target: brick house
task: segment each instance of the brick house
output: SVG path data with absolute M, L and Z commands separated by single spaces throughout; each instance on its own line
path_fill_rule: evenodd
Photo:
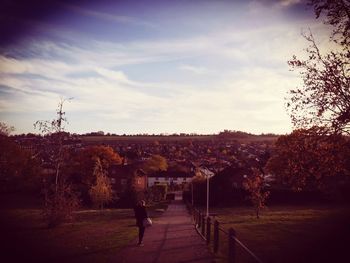
M 144 192 L 147 188 L 147 177 L 146 173 L 142 169 L 140 163 L 131 163 L 133 164 L 119 165 L 112 165 L 109 167 L 108 176 L 110 177 L 113 191 L 118 195 L 119 195 L 126 191 L 131 186 L 138 192 Z

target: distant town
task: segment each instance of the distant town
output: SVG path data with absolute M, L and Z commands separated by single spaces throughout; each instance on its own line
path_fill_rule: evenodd
M 269 151 L 274 142 L 280 135 L 268 134 L 255 135 L 248 133 L 236 131 L 225 131 L 215 135 L 180 134 L 164 135 L 147 135 L 143 134 L 133 135 L 119 135 L 111 134 L 100 131 L 81 135 L 66 133 L 63 142 L 65 147 L 78 151 L 85 147 L 93 145 L 103 145 L 112 147 L 116 152 L 124 158 L 125 164 L 144 160 L 154 154 L 159 154 L 166 158 L 170 164 L 180 164 L 185 166 L 189 166 L 194 163 L 198 165 L 207 165 L 219 169 L 231 162 L 240 158 L 249 159 L 256 159 L 265 154 Z M 40 155 L 43 163 L 50 164 L 50 160 L 46 159 L 49 155 L 50 147 L 46 147 L 53 142 L 50 136 L 44 136 L 31 133 L 26 134 L 12 136 L 22 149 L 28 150 L 35 154 Z

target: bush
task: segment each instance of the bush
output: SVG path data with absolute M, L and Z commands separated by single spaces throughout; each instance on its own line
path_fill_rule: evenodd
M 72 190 L 70 186 L 65 184 L 60 184 L 62 185 L 58 185 L 57 189 L 49 189 L 45 194 L 45 204 L 43 213 L 44 217 L 47 221 L 49 228 L 55 227 L 66 221 L 71 221 L 73 218 L 73 212 L 79 208 L 80 202 L 76 194 Z
M 167 191 L 167 185 L 165 184 L 157 184 L 152 186 L 149 191 L 150 197 L 151 200 L 154 201 L 158 202 L 166 199 Z

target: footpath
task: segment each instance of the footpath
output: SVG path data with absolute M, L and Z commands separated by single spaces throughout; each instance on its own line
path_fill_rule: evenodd
M 144 239 L 144 246 L 141 247 L 137 246 L 137 240 L 132 241 L 129 245 L 123 248 L 116 256 L 113 262 L 118 263 L 184 263 L 199 262 L 210 263 L 214 262 L 214 258 L 208 249 L 203 239 L 199 236 L 191 222 L 191 218 L 183 202 L 177 194 L 175 199 L 169 206 L 162 216 L 154 220 L 153 226 L 146 229 Z

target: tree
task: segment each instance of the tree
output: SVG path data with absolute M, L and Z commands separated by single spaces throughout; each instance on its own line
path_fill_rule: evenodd
M 316 19 L 320 17 L 322 13 L 326 16 L 324 23 L 331 25 L 335 28 L 333 28 L 332 38 L 339 43 L 345 47 L 345 46 L 350 44 L 350 4 L 349 0 L 310 0 L 309 5 L 313 6 L 316 15 Z
M 86 185 L 90 186 L 95 179 L 93 173 L 96 163 L 96 159 L 99 159 L 101 166 L 103 170 L 107 171 L 110 165 L 118 165 L 122 163 L 122 159 L 119 154 L 114 151 L 112 147 L 108 146 L 89 146 L 79 151 L 75 159 L 76 166 L 74 170 L 78 173 L 79 181 Z
M 50 142 L 48 152 L 51 161 L 55 171 L 53 180 L 48 179 L 44 190 L 45 200 L 44 215 L 47 220 L 49 227 L 54 227 L 60 224 L 66 220 L 69 220 L 73 218 L 73 213 L 78 207 L 80 203 L 76 193 L 74 192 L 63 173 L 66 161 L 69 157 L 67 155 L 68 153 L 64 147 L 63 143 L 64 137 L 68 134 L 64 131 L 67 121 L 65 117 L 64 118 L 65 113 L 63 110 L 63 106 L 66 100 L 61 99 L 56 112 L 57 114 L 57 118 L 50 121 L 37 121 L 33 127 L 37 128 L 49 138 Z
M 114 151 L 112 147 L 109 146 L 95 145 L 93 146 L 88 146 L 76 152 L 74 156 L 71 161 L 71 170 L 70 168 L 71 177 L 75 184 L 75 187 L 80 191 L 82 201 L 87 205 L 91 200 L 89 192 L 91 186 L 96 182 L 96 177 L 93 173 L 96 165 L 96 159 L 99 159 L 103 170 L 107 172 L 111 165 L 118 165 L 122 163 L 122 159 L 117 152 Z
M 1 147 L 0 156 L 0 192 L 15 192 L 32 191 L 37 190 L 39 183 L 40 183 L 39 178 L 40 168 L 37 160 L 32 157 L 29 151 L 22 149 L 16 142 L 13 138 L 8 136 L 9 130 L 6 128 L 1 130 L 5 133 L 0 134 L 0 149 Z M 3 127 L 8 127 L 0 125 Z
M 159 171 L 166 171 L 168 167 L 167 161 L 163 156 L 159 155 L 152 155 L 145 163 L 143 167 L 145 171 L 149 173 Z
M 244 180 L 243 185 L 244 189 L 248 191 L 249 195 L 249 199 L 250 199 L 255 209 L 257 219 L 261 218 L 260 217 L 260 210 L 265 207 L 265 204 L 268 197 L 270 193 L 269 191 L 264 190 L 265 183 L 264 182 L 263 174 L 260 173 L 259 170 L 255 169 L 254 170 L 253 176 L 249 178 L 249 177 Z
M 298 128 L 309 128 L 315 126 L 320 126 L 327 128 L 327 132 L 338 133 L 350 133 L 350 2 L 347 0 L 310 0 L 309 4 L 313 6 L 317 18 L 324 17 L 324 23 L 332 26 L 333 30 L 330 39 L 334 48 L 327 53 L 320 50 L 312 33 L 304 34 L 305 39 L 309 42 L 309 46 L 306 50 L 308 57 L 307 59 L 300 59 L 295 56 L 288 62 L 293 70 L 298 70 L 304 83 L 303 87 L 296 88 L 290 91 L 290 97 L 287 105 L 293 124 Z
M 79 156 L 81 157 L 79 161 L 82 161 L 84 165 L 88 165 L 95 164 L 95 159 L 98 158 L 100 159 L 101 165 L 104 169 L 106 169 L 111 165 L 116 164 L 114 165 L 118 165 L 122 163 L 122 159 L 118 153 L 114 151 L 112 147 L 108 146 L 104 146 L 100 145 L 101 146 L 94 145 L 96 146 L 89 146 L 83 149 Z
M 265 168 L 269 172 L 276 176 L 277 180 L 280 184 L 290 186 L 296 191 L 309 190 L 320 190 L 327 192 L 335 189 L 347 179 L 348 181 L 350 169 L 348 162 L 350 155 L 350 147 L 349 143 L 344 136 L 338 134 L 326 135 L 320 135 L 317 128 L 313 133 L 313 129 L 309 130 L 295 130 L 289 135 L 280 136 L 276 142 L 274 151 Z
M 55 148 L 53 151 L 53 157 L 55 164 L 55 191 L 58 191 L 60 173 L 61 171 L 61 166 L 63 163 L 64 154 L 63 141 L 65 133 L 64 130 L 65 129 L 64 124 L 67 123 L 67 119 L 64 117 L 65 113 L 63 110 L 63 106 L 66 100 L 65 99 L 61 99 L 58 105 L 57 112 L 56 110 L 57 115 L 57 119 L 53 119 L 52 121 L 47 121 L 43 120 L 37 121 L 34 125 L 34 127 L 40 129 L 38 130 L 47 135 L 51 136 L 53 143 L 51 147 Z
M 92 185 L 89 191 L 90 196 L 94 204 L 96 204 L 102 211 L 103 209 L 105 204 L 109 203 L 113 199 L 112 192 L 111 184 L 106 172 L 103 168 L 100 159 L 97 157 L 95 161 L 95 165 L 93 173 L 96 179 L 96 181 L 94 185 Z
M 167 184 L 156 184 L 158 185 L 154 185 L 148 190 L 149 192 L 150 199 L 153 201 L 158 202 L 166 199 L 167 190 L 168 190 Z
M 4 122 L 0 122 L 0 136 L 8 136 L 10 135 L 13 130 L 14 132 L 14 128 L 13 126 L 9 126 Z

